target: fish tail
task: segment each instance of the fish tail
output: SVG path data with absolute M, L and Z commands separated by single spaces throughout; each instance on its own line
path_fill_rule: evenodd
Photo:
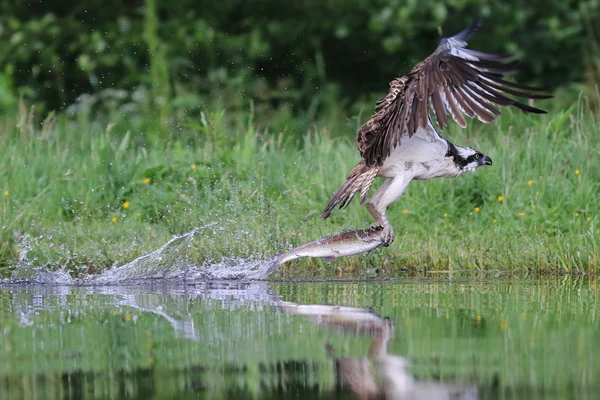
M 334 195 L 329 203 L 325 208 L 320 217 L 325 220 L 331 213 L 338 204 L 340 209 L 345 208 L 352 200 L 356 194 L 360 192 L 360 203 L 363 204 L 366 200 L 370 188 L 379 171 L 379 167 L 375 166 L 368 167 L 363 160 L 351 171 L 346 181 Z

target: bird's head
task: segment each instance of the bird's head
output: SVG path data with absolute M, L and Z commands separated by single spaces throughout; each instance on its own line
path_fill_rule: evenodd
M 455 146 L 454 151 L 449 151 L 451 157 L 452 156 L 454 162 L 459 169 L 463 172 L 471 172 L 475 171 L 479 167 L 485 165 L 492 165 L 492 159 L 479 151 L 475 149 L 464 147 Z

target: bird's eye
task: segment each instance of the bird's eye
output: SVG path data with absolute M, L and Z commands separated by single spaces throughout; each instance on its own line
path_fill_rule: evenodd
M 478 153 L 476 153 L 474 157 L 476 160 L 480 159 L 481 155 Z

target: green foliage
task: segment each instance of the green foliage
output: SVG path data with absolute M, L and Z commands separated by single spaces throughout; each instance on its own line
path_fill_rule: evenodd
M 170 98 L 170 88 L 168 67 L 165 55 L 165 47 L 158 37 L 158 20 L 155 0 L 146 0 L 146 6 L 144 32 L 144 37 L 147 43 L 150 60 L 150 68 L 151 84 L 153 99 L 155 106 L 159 111 L 161 124 L 165 125 L 169 110 L 168 105 L 168 101 Z
M 70 105 L 81 93 L 95 93 L 114 88 L 130 91 L 142 85 L 150 88 L 161 122 L 165 124 L 167 107 L 197 111 L 200 105 L 218 103 L 229 110 L 243 109 L 251 98 L 259 111 L 262 107 L 320 112 L 328 107 L 326 99 L 353 103 L 361 94 L 384 91 L 390 78 L 404 73 L 415 63 L 431 52 L 442 34 L 452 34 L 468 25 L 476 14 L 485 17 L 482 32 L 472 40 L 473 47 L 498 52 L 515 52 L 526 59 L 520 68 L 522 80 L 555 86 L 584 80 L 584 71 L 592 71 L 598 57 L 596 31 L 600 17 L 598 1 L 567 2 L 555 0 L 524 5 L 519 1 L 490 2 L 486 0 L 417 1 L 383 0 L 309 0 L 293 3 L 276 0 L 237 1 L 188 0 L 180 1 L 153 0 L 126 2 L 111 0 L 94 0 L 76 5 L 66 1 L 35 3 L 22 0 L 8 0 L 0 8 L 0 70 L 14 82 L 15 98 L 20 94 L 55 109 Z

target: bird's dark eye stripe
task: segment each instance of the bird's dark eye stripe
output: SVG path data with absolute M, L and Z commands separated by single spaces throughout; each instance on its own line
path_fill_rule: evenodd
M 478 160 L 484 156 L 480 153 L 476 153 L 476 154 L 471 155 L 467 157 L 465 161 L 466 161 L 467 164 L 475 160 Z

